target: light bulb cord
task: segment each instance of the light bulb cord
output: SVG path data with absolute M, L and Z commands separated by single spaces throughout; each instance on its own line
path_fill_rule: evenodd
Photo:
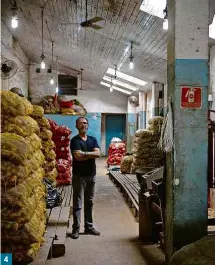
M 42 19 L 42 57 L 45 57 L 44 56 L 44 55 L 43 50 L 44 52 L 43 47 L 43 40 L 44 36 L 43 25 L 44 11 L 44 8 L 42 7 L 41 15 Z M 43 59 L 44 58 L 42 58 L 42 59 Z

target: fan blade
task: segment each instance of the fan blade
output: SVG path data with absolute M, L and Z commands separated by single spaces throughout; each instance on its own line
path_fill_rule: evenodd
M 98 25 L 94 24 L 90 26 L 92 28 L 96 30 L 99 30 L 104 28 Z
M 93 18 L 88 20 L 89 22 L 94 23 L 104 20 L 102 17 L 95 17 Z

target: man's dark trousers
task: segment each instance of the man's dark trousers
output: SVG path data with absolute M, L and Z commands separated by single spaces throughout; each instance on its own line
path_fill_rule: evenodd
M 84 196 L 84 212 L 85 230 L 89 230 L 93 228 L 93 219 L 92 214 L 93 204 L 93 200 L 95 185 L 95 176 L 82 177 L 80 176 L 73 176 L 72 182 L 73 188 L 73 229 L 81 230 L 80 229 L 81 218 L 82 200 Z

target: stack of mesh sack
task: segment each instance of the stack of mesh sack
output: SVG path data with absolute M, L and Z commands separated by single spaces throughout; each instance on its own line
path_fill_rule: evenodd
M 163 155 L 162 151 L 158 148 L 158 144 L 160 139 L 161 134 L 161 130 L 163 121 L 163 117 L 157 117 L 151 118 L 148 122 L 149 125 L 147 129 L 141 129 L 137 131 L 136 131 L 134 140 L 133 151 L 133 161 L 131 170 L 133 174 L 139 168 L 143 168 L 147 167 L 154 168 L 159 167 L 163 165 Z
M 37 134 L 39 130 L 37 122 L 29 116 L 33 111 L 33 107 L 29 101 L 9 91 L 1 91 L 1 109 L 2 113 L 1 120 L 2 129 L 1 138 L 1 230 L 2 253 L 12 253 L 14 262 L 27 262 L 33 260 L 43 241 L 43 235 L 45 231 L 46 214 L 45 203 L 45 198 L 46 192 L 43 180 L 45 173 L 44 169 L 42 168 L 45 158 L 41 150 L 41 141 Z
M 130 174 L 131 172 L 131 168 L 133 161 L 133 155 L 126 154 L 126 156 L 124 156 L 121 162 L 120 169 L 122 174 Z
M 39 135 L 42 141 L 42 151 L 45 157 L 45 162 L 43 166 L 43 167 L 45 171 L 45 178 L 49 179 L 55 186 L 57 174 L 56 163 L 56 159 L 55 144 L 52 140 L 52 133 L 50 129 L 51 128 L 48 120 L 44 116 L 44 110 L 41 106 L 35 105 L 33 105 L 33 112 L 30 116 L 35 119 L 37 122 L 40 128 L 39 133 Z

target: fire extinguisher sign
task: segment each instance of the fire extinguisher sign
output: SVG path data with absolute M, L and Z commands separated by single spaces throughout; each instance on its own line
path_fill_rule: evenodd
M 200 87 L 192 87 L 184 86 L 182 87 L 181 88 L 181 108 L 194 109 L 201 109 L 202 105 L 202 88 Z

